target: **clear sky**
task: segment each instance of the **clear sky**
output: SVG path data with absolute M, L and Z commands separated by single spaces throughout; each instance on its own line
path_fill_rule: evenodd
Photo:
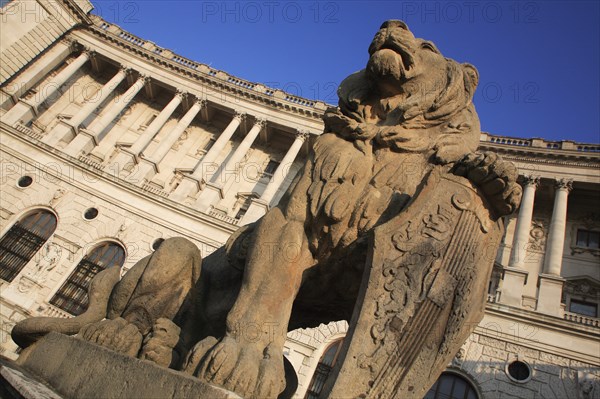
M 599 1 L 359 1 L 224 1 L 178 0 L 92 1 L 96 7 L 93 12 L 138 36 L 186 57 L 247 80 L 261 83 L 309 98 L 337 104 L 336 88 L 343 78 L 366 65 L 368 45 L 382 22 L 388 19 L 403 19 L 416 36 L 432 40 L 445 56 L 475 65 L 480 72 L 480 84 L 474 99 L 484 130 L 493 134 L 527 138 L 540 137 L 552 140 L 562 139 L 600 143 L 600 5 Z

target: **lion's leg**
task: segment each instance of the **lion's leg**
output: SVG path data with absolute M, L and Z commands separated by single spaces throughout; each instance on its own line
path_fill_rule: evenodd
M 303 272 L 315 263 L 309 248 L 303 222 L 287 220 L 279 209 L 273 209 L 257 228 L 256 245 L 250 248 L 241 289 L 235 304 L 227 317 L 227 334 L 239 340 L 251 341 L 264 347 L 275 341 L 282 345 L 285 339 L 285 334 L 293 302 L 300 286 Z M 244 328 L 258 323 L 265 332 L 259 337 L 245 337 Z M 276 330 L 280 332 L 273 337 L 266 330 Z
M 151 341 L 152 351 L 143 351 L 142 355 L 151 360 L 159 361 L 156 354 L 161 353 L 160 362 L 167 365 L 171 363 L 171 351 L 178 340 L 174 337 L 179 334 L 179 329 L 172 321 L 179 311 L 190 290 L 199 277 L 201 260 L 197 247 L 188 240 L 181 238 L 166 239 L 152 255 L 139 261 L 131 270 L 133 278 L 124 277 L 112 294 L 109 316 L 109 320 L 91 324 L 80 330 L 80 336 L 87 340 L 133 356 L 137 355 L 142 345 L 143 336 L 147 336 L 146 345 Z M 169 350 L 162 348 L 159 341 L 164 341 L 164 345 L 169 346 Z M 168 352 L 169 360 L 162 355 Z
M 199 343 L 189 355 L 186 370 L 204 379 L 224 386 L 245 397 L 274 397 L 284 389 L 283 348 L 293 301 L 299 289 L 303 272 L 314 263 L 302 222 L 298 220 L 287 220 L 280 209 L 275 208 L 264 217 L 257 229 L 254 244 L 249 250 L 243 281 L 238 297 L 227 318 L 227 328 L 225 337 L 218 342 L 213 338 L 207 339 Z

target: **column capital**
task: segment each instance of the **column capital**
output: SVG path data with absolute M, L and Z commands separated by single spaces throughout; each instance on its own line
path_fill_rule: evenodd
M 267 119 L 263 117 L 256 117 L 255 119 L 254 126 L 260 126 L 261 129 L 264 128 L 267 122 Z
M 66 44 L 69 48 L 71 52 L 74 52 L 80 49 L 81 47 L 81 45 L 75 39 L 68 37 L 66 37 L 61 40 L 61 41 Z
M 569 193 L 572 189 L 573 180 L 571 179 L 562 178 L 560 179 L 556 179 L 555 184 L 555 189 L 558 190 L 565 190 Z
M 120 64 L 118 69 L 127 75 L 131 75 L 129 74 L 133 73 L 133 69 L 130 67 L 124 64 Z
M 177 87 L 174 98 L 175 97 L 179 97 L 182 101 L 186 97 L 188 96 L 188 92 L 182 89 L 178 88 Z
M 523 184 L 521 184 L 525 187 L 528 186 L 532 186 L 535 188 L 539 187 L 540 182 L 540 178 L 539 176 L 529 175 L 524 175 L 523 178 Z
M 142 80 L 144 83 L 145 84 L 149 83 L 151 81 L 151 77 L 145 74 L 141 73 L 140 72 L 138 79 L 138 80 Z
M 301 129 L 297 129 L 295 133 L 295 136 L 297 140 L 306 141 L 310 135 L 310 133 L 306 130 Z
M 200 108 L 202 108 L 206 107 L 207 103 L 207 100 L 202 98 L 194 97 L 194 101 L 193 99 L 194 104 L 198 104 Z
M 84 46 L 82 53 L 83 53 L 87 54 L 88 58 L 92 58 L 96 56 L 96 51 L 86 46 Z
M 239 122 L 243 122 L 246 117 L 247 114 L 246 113 L 239 110 L 235 110 L 234 113 L 233 119 L 237 119 Z

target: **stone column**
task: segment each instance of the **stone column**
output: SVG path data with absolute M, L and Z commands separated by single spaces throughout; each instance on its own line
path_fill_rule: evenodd
M 517 219 L 509 263 L 509 267 L 504 269 L 504 276 L 502 286 L 502 291 L 499 302 L 512 306 L 521 307 L 522 303 L 523 288 L 527 281 L 528 272 L 525 268 L 525 262 L 529 240 L 533 211 L 536 187 L 539 185 L 539 178 L 526 176 L 523 185 L 524 186 L 522 199 Z
M 77 137 L 63 150 L 70 155 L 76 157 L 82 152 L 86 153 L 90 151 L 101 141 L 105 134 L 104 133 L 106 129 L 128 105 L 132 101 L 135 96 L 144 86 L 148 80 L 147 76 L 141 75 L 133 85 L 97 119 L 86 129 L 80 129 Z
M 73 51 L 73 43 L 67 39 L 63 39 L 55 44 L 41 55 L 33 64 L 20 73 L 4 87 L 0 91 L 0 108 L 9 109 L 18 102 L 19 98 L 43 79 L 49 72 L 53 70 L 65 60 Z
M 229 187 L 233 184 L 240 172 L 239 164 L 246 154 L 262 129 L 267 122 L 263 119 L 257 119 L 251 130 L 247 134 L 229 159 L 226 164 L 220 166 L 217 171 L 203 189 L 196 202 L 196 207 L 201 210 L 205 210 L 220 200 L 224 198 L 225 193 Z
M 271 180 L 258 200 L 253 200 L 241 221 L 240 225 L 248 224 L 253 222 L 264 215 L 268 211 L 270 204 L 281 185 L 289 173 L 292 165 L 303 144 L 309 136 L 309 132 L 299 131 L 296 134 L 296 138 L 274 173 Z
M 572 180 L 561 179 L 556 182 L 555 198 L 552 216 L 549 231 L 544 262 L 544 272 L 540 275 L 537 308 L 540 312 L 560 317 L 564 314 L 561 304 L 562 288 L 564 280 L 561 276 L 561 272 L 567 217 L 567 205 L 569 192 L 572 190 Z
M 72 62 L 48 82 L 41 87 L 33 98 L 28 100 L 21 100 L 2 117 L 2 121 L 12 126 L 19 121 L 26 124 L 34 118 L 40 105 L 58 91 L 58 89 L 78 71 L 93 55 L 92 51 L 87 50 L 83 52 Z
M 196 166 L 191 175 L 185 176 L 177 188 L 171 193 L 170 197 L 176 201 L 182 201 L 190 195 L 194 195 L 200 188 L 200 185 L 204 183 L 209 171 L 208 169 L 214 170 L 217 168 L 212 169 L 214 162 L 227 143 L 231 138 L 246 115 L 237 111 L 229 124 L 210 149 Z
M 192 122 L 196 116 L 205 105 L 206 104 L 205 100 L 197 99 L 194 103 L 178 123 L 173 130 L 170 131 L 167 137 L 163 139 L 153 153 L 146 158 L 141 158 L 139 168 L 137 175 L 143 177 L 146 181 L 151 180 L 154 175 L 158 172 L 158 165 L 166 156 L 173 145 L 174 145 L 185 130 Z
M 122 149 L 116 157 L 113 163 L 118 169 L 118 173 L 121 174 L 125 166 L 129 164 L 133 161 L 137 161 L 142 151 L 149 145 L 152 140 L 161 129 L 181 103 L 186 93 L 177 89 L 176 93 L 170 102 L 163 108 L 159 114 L 139 137 L 129 149 L 126 148 Z M 141 176 L 136 169 L 136 176 L 139 177 Z M 139 182 L 144 182 L 141 178 Z
M 267 186 L 260 199 L 268 204 L 270 203 L 283 182 L 287 176 L 296 157 L 305 141 L 309 136 L 308 132 L 298 131 L 294 141 L 274 173 L 271 180 Z
M 48 135 L 42 140 L 50 145 L 55 146 L 58 142 L 63 140 L 66 141 L 71 139 L 77 134 L 79 126 L 82 123 L 90 116 L 97 107 L 103 103 L 125 78 L 127 75 L 127 68 L 121 67 L 111 80 L 104 85 L 99 91 L 99 96 L 95 96 L 87 101 L 77 113 L 69 121 L 60 121 Z

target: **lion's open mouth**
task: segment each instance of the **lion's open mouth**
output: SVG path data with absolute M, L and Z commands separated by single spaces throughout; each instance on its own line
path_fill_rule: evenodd
M 412 71 L 415 65 L 415 60 L 411 53 L 393 40 L 386 40 L 379 43 L 374 42 L 369 51 L 371 56 L 368 62 L 367 69 L 372 76 L 383 78 L 391 78 L 398 82 L 404 81 L 408 79 L 412 76 Z
M 414 64 L 414 60 L 411 54 L 403 48 L 395 43 L 384 43 L 378 51 L 386 49 L 393 51 L 400 56 L 403 68 L 406 72 L 410 71 Z
M 408 78 L 407 73 L 411 70 L 407 66 L 406 62 L 399 53 L 391 49 L 383 48 L 382 49 L 375 51 L 370 58 L 367 65 L 367 70 L 373 77 L 384 78 L 390 78 L 399 83 L 407 79 Z

